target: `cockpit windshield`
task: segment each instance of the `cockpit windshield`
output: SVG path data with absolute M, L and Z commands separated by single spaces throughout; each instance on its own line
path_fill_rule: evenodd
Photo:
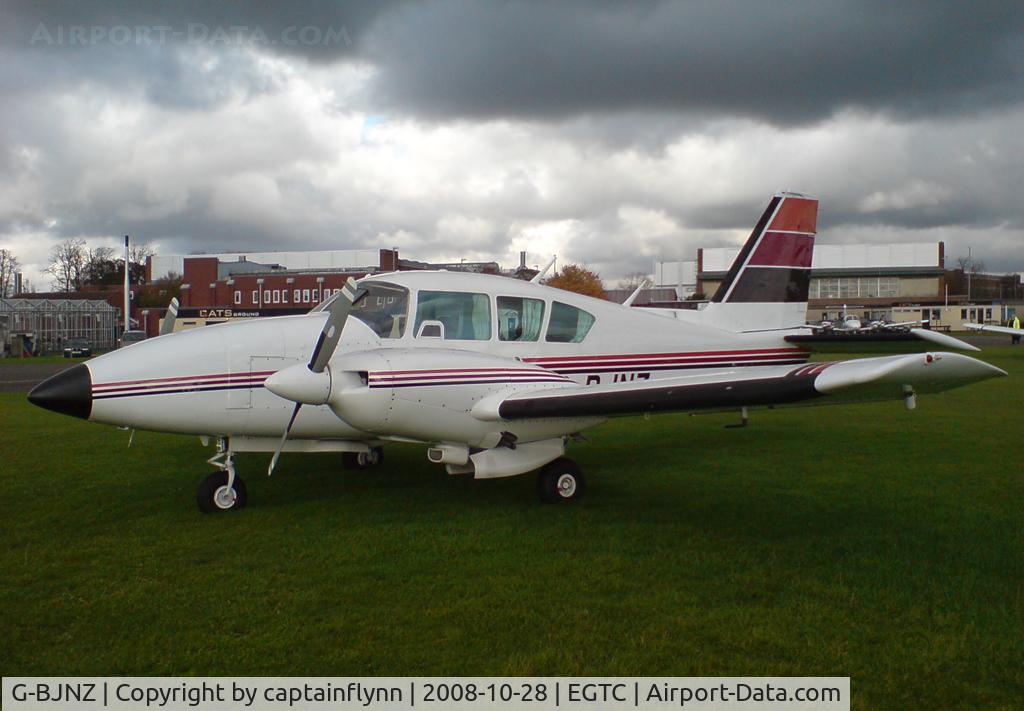
M 353 306 L 350 314 L 364 323 L 381 338 L 402 338 L 407 321 L 408 301 L 408 290 L 402 287 L 378 282 L 363 282 L 359 286 L 368 293 Z

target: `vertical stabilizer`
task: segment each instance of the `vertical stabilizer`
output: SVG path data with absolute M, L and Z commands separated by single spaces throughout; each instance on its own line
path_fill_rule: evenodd
M 818 204 L 817 199 L 796 193 L 779 193 L 772 198 L 705 311 L 704 318 L 706 323 L 731 330 L 746 331 L 778 329 L 805 324 Z

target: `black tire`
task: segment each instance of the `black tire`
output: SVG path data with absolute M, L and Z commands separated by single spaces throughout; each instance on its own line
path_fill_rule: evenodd
M 247 490 L 244 481 L 236 474 L 233 485 L 234 499 L 231 505 L 225 506 L 221 489 L 226 488 L 228 477 L 227 472 L 219 471 L 211 474 L 200 483 L 197 490 L 197 503 L 200 510 L 204 513 L 216 513 L 244 508 L 247 503 Z
M 344 469 L 351 470 L 357 470 L 366 469 L 378 466 L 382 464 L 384 460 L 384 451 L 382 447 L 374 447 L 372 453 L 372 461 L 367 461 L 366 453 L 356 452 L 342 452 L 342 465 Z
M 585 492 L 586 484 L 584 476 L 581 470 L 575 462 L 567 458 L 558 458 L 541 469 L 538 476 L 538 489 L 541 500 L 546 503 L 568 503 L 582 498 Z

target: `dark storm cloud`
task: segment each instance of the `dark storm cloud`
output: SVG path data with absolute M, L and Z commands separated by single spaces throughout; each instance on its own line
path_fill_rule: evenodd
M 910 115 L 935 112 L 969 112 L 1022 99 L 1022 29 L 1024 17 L 1018 1 L 956 4 L 815 1 L 798 3 L 711 2 L 707 3 L 572 3 L 510 2 L 493 5 L 453 2 L 408 5 L 383 16 L 367 40 L 366 53 L 381 70 L 375 94 L 381 102 L 422 115 L 553 118 L 628 109 L 673 110 L 744 115 L 779 123 L 816 120 L 850 106 Z
M 631 3 L 569 1 L 554 3 L 525 0 L 491 3 L 446 0 L 418 3 L 394 2 L 214 3 L 195 0 L 168 5 L 127 2 L 41 3 L 19 0 L 4 3 L 0 37 L 8 50 L 55 49 L 37 37 L 41 26 L 54 38 L 57 28 L 165 27 L 166 44 L 228 49 L 256 36 L 258 50 L 326 63 L 350 60 L 370 63 L 378 69 L 369 97 L 382 109 L 433 118 L 534 118 L 543 120 L 632 111 L 746 116 L 781 124 L 819 120 L 849 106 L 911 117 L 934 113 L 974 112 L 1019 101 L 1024 95 L 1024 15 L 1017 0 L 954 4 L 816 1 L 783 3 L 738 2 L 671 3 L 654 0 Z M 147 58 L 122 61 L 138 43 L 133 39 L 115 53 L 93 51 L 110 37 L 84 48 L 70 47 L 66 36 L 58 49 L 75 60 L 65 71 L 75 75 L 96 66 L 115 77 L 139 69 L 137 79 L 148 83 Z M 187 91 L 189 81 L 168 82 L 151 92 L 154 99 L 174 104 L 173 90 Z M 154 59 L 156 71 L 175 71 L 175 63 Z M 331 40 L 325 38 L 328 28 L 345 30 Z M 295 32 L 301 28 L 312 28 L 303 42 Z
M 388 11 L 393 2 L 330 2 L 325 0 L 301 3 L 219 3 L 195 1 L 164 4 L 125 2 L 69 2 L 39 3 L 14 0 L 0 5 L 0 90 L 9 101 L 39 93 L 72 90 L 87 82 L 113 88 L 127 96 L 137 94 L 156 105 L 185 110 L 210 108 L 234 97 L 274 90 L 273 82 L 254 67 L 258 54 L 300 56 L 314 63 L 337 61 L 356 56 L 354 37 L 361 36 L 379 13 Z

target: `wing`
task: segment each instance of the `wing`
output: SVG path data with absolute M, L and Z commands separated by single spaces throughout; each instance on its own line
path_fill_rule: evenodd
M 989 325 L 964 322 L 963 327 L 973 330 L 1020 336 L 1024 336 L 1024 329 L 1017 329 L 1009 327 Z
M 1005 371 L 970 357 L 952 353 L 926 353 L 808 364 L 801 366 L 775 366 L 760 368 L 756 376 L 737 370 L 664 379 L 651 382 L 587 386 L 569 385 L 559 388 L 488 398 L 479 402 L 472 413 L 481 420 L 621 415 L 652 412 L 690 412 L 738 409 L 744 407 L 784 405 L 819 400 L 848 401 L 890 399 L 903 399 L 920 392 L 938 392 L 993 377 L 1006 375 Z

